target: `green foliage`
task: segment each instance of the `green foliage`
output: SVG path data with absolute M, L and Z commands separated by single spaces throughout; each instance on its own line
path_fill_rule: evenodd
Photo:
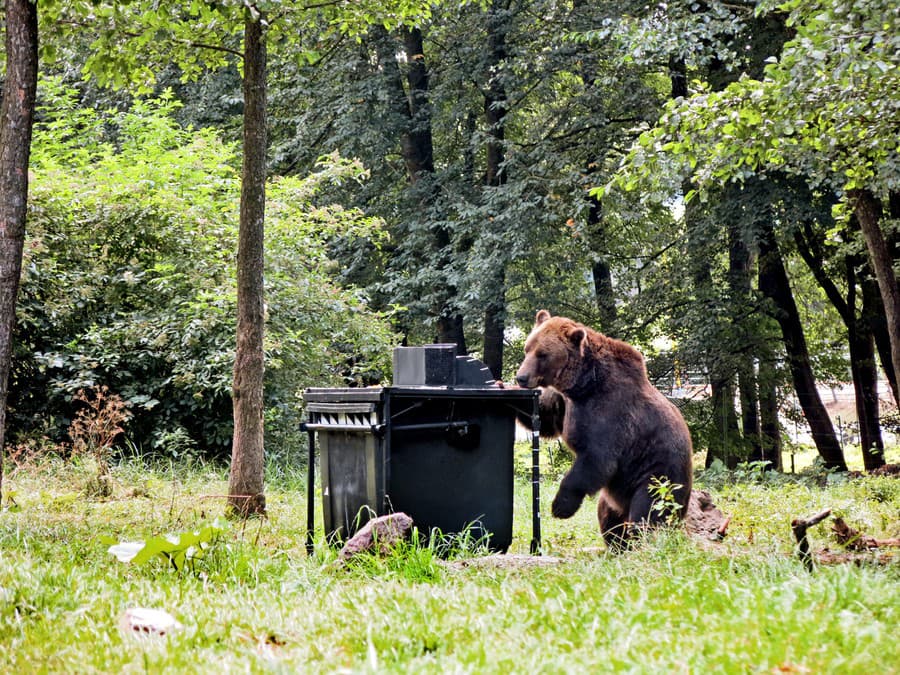
M 665 522 L 670 523 L 678 522 L 679 513 L 683 506 L 677 502 L 675 492 L 684 487 L 680 484 L 671 483 L 668 479 L 660 479 L 655 477 L 651 479 L 649 489 L 652 499 L 651 510 L 660 515 Z
M 44 428 L 57 437 L 68 425 L 74 392 L 102 385 L 123 398 L 132 414 L 125 432 L 140 447 L 174 454 L 187 446 L 223 455 L 231 440 L 231 378 L 235 306 L 234 269 L 239 185 L 234 148 L 221 142 L 213 130 L 181 129 L 170 117 L 176 105 L 170 98 L 136 102 L 128 111 L 99 111 L 77 107 L 75 92 L 49 80 L 42 85 L 41 121 L 35 130 L 31 213 L 20 303 L 16 359 L 12 382 L 13 426 L 18 432 Z M 322 203 L 316 195 L 326 187 L 365 179 L 360 164 L 334 156 L 324 157 L 311 177 L 275 179 L 269 187 L 267 246 L 267 421 L 275 452 L 297 440 L 299 391 L 311 384 L 372 382 L 386 372 L 393 336 L 382 317 L 369 312 L 363 293 L 339 288 L 332 281 L 326 244 L 338 234 L 380 242 L 379 223 L 355 210 Z
M 277 50 L 281 47 L 289 50 L 291 59 L 314 63 L 321 55 L 315 47 L 305 48 L 295 37 L 314 26 L 342 35 L 357 35 L 375 24 L 390 28 L 429 17 L 432 4 L 431 0 L 363 0 L 352 2 L 303 3 L 290 0 L 262 0 L 252 3 L 224 1 L 159 2 L 155 0 L 132 0 L 128 2 L 107 2 L 100 0 L 77 0 L 72 2 L 50 2 L 42 4 L 40 15 L 43 58 L 50 63 L 64 53 L 74 25 L 91 37 L 90 52 L 83 66 L 83 75 L 96 78 L 101 85 L 118 89 L 125 88 L 144 94 L 152 92 L 161 72 L 173 64 L 177 66 L 182 82 L 194 80 L 206 71 L 219 69 L 241 59 L 244 21 L 262 21 L 268 33 L 267 41 Z
M 803 175 L 815 184 L 827 183 L 839 190 L 866 188 L 876 193 L 900 186 L 900 165 L 896 160 L 898 148 L 898 89 L 900 85 L 898 17 L 895 5 L 885 0 L 865 0 L 849 3 L 836 0 L 814 2 L 763 3 L 761 11 L 784 12 L 795 33 L 778 56 L 773 54 L 762 78 L 745 77 L 720 91 L 701 90 L 687 100 L 672 100 L 658 126 L 644 134 L 627 159 L 629 170 L 616 179 L 621 186 L 636 187 L 639 181 L 654 182 L 653 176 L 690 175 L 703 196 L 712 187 L 728 180 L 742 180 L 758 172 L 785 170 Z
M 113 543 L 107 551 L 116 557 L 119 561 L 136 565 L 144 564 L 156 558 L 161 557 L 168 561 L 176 571 L 187 569 L 193 572 L 197 562 L 203 559 L 209 549 L 219 541 L 227 530 L 227 522 L 221 519 L 217 519 L 211 523 L 195 530 L 152 537 L 143 541 Z

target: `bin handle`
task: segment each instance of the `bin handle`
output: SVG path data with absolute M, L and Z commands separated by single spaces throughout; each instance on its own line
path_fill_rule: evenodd
M 364 433 L 372 433 L 379 436 L 383 435 L 386 429 L 386 424 L 375 424 L 363 425 L 341 424 L 311 423 L 302 423 L 300 429 L 308 432 L 323 431 L 334 431 Z
M 444 421 L 446 422 L 427 423 L 403 425 L 394 425 L 391 429 L 393 432 L 402 431 L 437 430 L 467 429 L 473 424 L 467 421 Z

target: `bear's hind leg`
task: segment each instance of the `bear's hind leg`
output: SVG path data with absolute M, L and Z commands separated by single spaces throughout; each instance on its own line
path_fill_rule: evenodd
M 614 552 L 623 551 L 628 545 L 629 527 L 624 515 L 619 508 L 608 496 L 605 491 L 601 491 L 598 497 L 598 518 L 600 530 L 608 549 Z

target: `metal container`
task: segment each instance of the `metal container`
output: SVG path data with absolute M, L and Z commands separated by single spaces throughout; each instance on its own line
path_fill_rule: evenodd
M 428 345 L 421 347 L 399 347 L 394 352 L 394 385 L 368 388 L 314 388 L 304 392 L 308 421 L 304 426 L 310 435 L 310 462 L 308 544 L 310 548 L 314 510 L 313 479 L 315 442 L 318 438 L 322 484 L 323 519 L 328 540 L 344 541 L 375 515 L 404 511 L 423 533 L 438 530 L 445 535 L 467 534 L 486 541 L 491 549 L 505 551 L 512 539 L 513 495 L 513 451 L 516 415 L 528 417 L 536 430 L 538 391 L 500 388 L 480 360 L 455 356 L 455 345 Z M 538 549 L 540 538 L 536 456 L 537 436 L 533 429 L 533 549 Z

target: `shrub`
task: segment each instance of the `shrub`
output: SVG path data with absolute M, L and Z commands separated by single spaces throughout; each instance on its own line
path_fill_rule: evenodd
M 51 79 L 42 82 L 40 120 L 35 130 L 31 200 L 10 399 L 10 437 L 44 427 L 54 440 L 62 439 L 75 411 L 74 398 L 77 391 L 105 386 L 118 393 L 132 414 L 124 429 L 135 444 L 148 451 L 173 454 L 188 449 L 226 457 L 231 440 L 231 383 L 234 353 L 235 269 L 239 183 L 236 152 L 212 131 L 180 128 L 172 116 L 177 104 L 168 97 L 136 102 L 128 111 L 100 111 L 78 107 L 76 92 Z M 366 178 L 359 164 L 329 155 L 312 177 L 273 179 L 268 190 L 266 247 L 267 336 L 266 416 L 268 436 L 278 444 L 297 443 L 298 392 L 313 384 L 357 383 L 386 371 L 393 337 L 385 317 L 370 311 L 361 292 L 334 284 L 326 252 L 329 240 L 337 235 L 379 238 L 380 224 L 357 211 L 316 202 L 322 185 Z

